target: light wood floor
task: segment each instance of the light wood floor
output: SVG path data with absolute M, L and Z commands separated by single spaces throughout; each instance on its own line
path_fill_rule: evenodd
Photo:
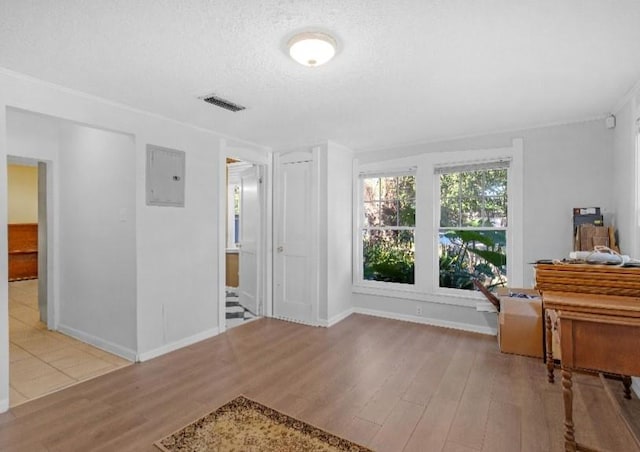
M 546 384 L 544 366 L 540 360 L 500 354 L 493 337 L 359 315 L 354 315 L 330 329 L 315 328 L 269 319 L 260 319 L 208 340 L 142 364 L 130 366 L 12 409 L 0 417 L 0 451 L 153 451 L 152 443 L 240 394 L 380 451 L 444 451 L 448 452 L 499 451 L 562 451 L 562 400 L 560 386 Z M 614 411 L 598 378 L 579 374 L 575 379 L 575 418 L 578 440 L 590 446 L 609 451 L 633 451 L 635 446 Z

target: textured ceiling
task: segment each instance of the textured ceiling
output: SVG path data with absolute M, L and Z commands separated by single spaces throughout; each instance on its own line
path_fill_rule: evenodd
M 315 1 L 119 0 L 0 0 L 0 66 L 48 81 L 278 149 L 332 140 L 358 150 L 590 118 L 606 114 L 640 77 L 640 0 L 563 0 L 319 0 Z M 284 44 L 293 33 L 310 28 L 331 32 L 339 41 L 338 57 L 324 67 L 306 68 L 287 57 Z M 235 114 L 218 109 L 196 98 L 212 92 L 248 108 Z

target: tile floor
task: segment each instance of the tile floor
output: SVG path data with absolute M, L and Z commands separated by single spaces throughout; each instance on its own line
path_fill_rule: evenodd
M 245 308 L 239 303 L 238 291 L 238 287 L 226 287 L 226 325 L 227 329 L 246 323 L 249 321 L 254 320 L 258 318 Z
M 12 407 L 27 401 L 77 383 L 131 364 L 131 362 L 57 332 L 47 330 L 46 326 L 40 322 L 37 299 L 37 280 L 9 282 L 10 374 L 10 403 Z

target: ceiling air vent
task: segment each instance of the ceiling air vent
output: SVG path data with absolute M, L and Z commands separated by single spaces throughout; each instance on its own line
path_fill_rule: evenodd
M 215 95 L 212 94 L 200 97 L 203 100 L 208 103 L 233 112 L 241 111 L 246 109 L 246 107 L 236 104 Z

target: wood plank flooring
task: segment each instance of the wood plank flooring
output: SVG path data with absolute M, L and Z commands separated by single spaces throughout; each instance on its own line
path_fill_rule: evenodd
M 145 363 L 133 365 L 17 407 L 0 416 L 0 451 L 154 451 L 152 443 L 240 394 L 379 451 L 513 452 L 518 451 L 561 451 L 563 410 L 560 384 L 547 384 L 544 364 L 539 360 L 499 353 L 494 337 L 354 314 L 331 329 L 316 328 L 270 319 L 261 319 L 233 329 L 224 334 Z M 610 403 L 598 378 L 586 375 L 575 376 L 575 418 L 577 439 L 602 451 L 635 451 L 635 445 Z

